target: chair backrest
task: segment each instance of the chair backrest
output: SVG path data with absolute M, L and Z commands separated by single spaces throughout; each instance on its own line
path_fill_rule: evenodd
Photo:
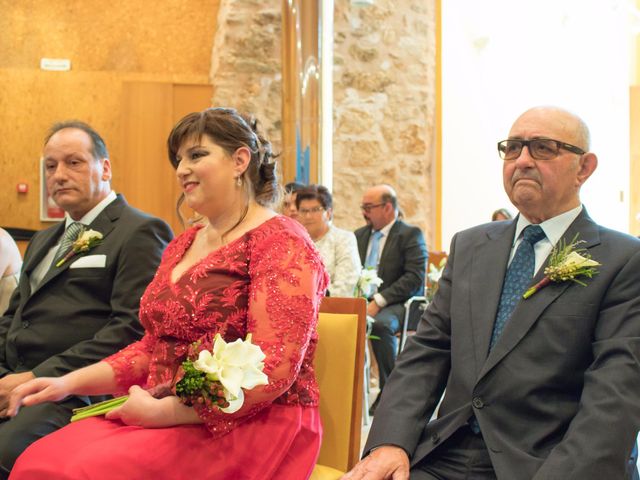
M 366 301 L 361 298 L 348 298 L 326 297 L 321 304 L 318 326 L 319 340 L 315 358 L 315 368 L 320 390 L 320 412 L 323 424 L 323 439 L 318 464 L 326 465 L 345 472 L 351 469 L 359 459 L 362 422 L 362 411 L 364 359 L 364 349 L 366 338 Z
M 440 268 L 440 263 L 448 258 L 447 252 L 443 251 L 430 251 L 429 253 L 427 269 L 427 273 L 429 273 L 429 265 L 433 264 L 436 268 Z M 429 291 L 430 287 L 432 287 L 431 282 L 427 274 L 426 280 L 426 284 L 427 292 Z
M 442 260 L 447 258 L 448 256 L 447 252 L 443 251 L 430 251 L 428 254 L 428 262 L 429 264 L 433 264 L 437 267 L 439 267 Z

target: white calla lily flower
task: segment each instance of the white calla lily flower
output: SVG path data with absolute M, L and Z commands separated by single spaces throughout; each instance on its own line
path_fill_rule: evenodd
M 222 410 L 228 413 L 238 410 L 244 401 L 244 394 L 242 389 L 252 389 L 259 385 L 268 385 L 268 378 L 263 372 L 265 356 L 260 347 L 251 343 L 251 334 L 247 335 L 247 340 L 238 339 L 228 344 L 218 333 L 214 342 L 213 352 L 201 351 L 198 358 L 194 363 L 194 368 L 207 374 L 208 378 L 213 381 L 219 381 L 225 389 L 225 397 L 230 404 L 230 406 Z

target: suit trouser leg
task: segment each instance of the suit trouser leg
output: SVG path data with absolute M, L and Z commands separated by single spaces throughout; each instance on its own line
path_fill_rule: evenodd
M 382 308 L 374 318 L 371 334 L 375 337 L 371 342 L 372 348 L 378 365 L 379 373 L 380 389 L 382 390 L 394 366 L 397 349 L 397 341 L 396 334 L 400 328 L 400 320 L 404 314 L 404 308 L 403 304 L 395 304 Z
M 73 398 L 61 403 L 45 403 L 20 409 L 19 413 L 13 418 L 4 420 L 0 424 L 0 478 L 4 479 L 8 478 L 9 473 L 19 455 L 32 443 L 51 432 L 55 431 L 69 423 L 72 409 L 87 405 L 79 399 Z
M 433 479 L 442 480 L 493 480 L 497 478 L 491 462 L 490 456 L 481 434 L 476 434 L 467 426 L 463 426 L 411 470 L 410 479 L 415 480 L 429 480 Z

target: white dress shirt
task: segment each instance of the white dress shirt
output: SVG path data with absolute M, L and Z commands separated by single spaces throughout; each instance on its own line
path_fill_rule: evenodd
M 543 222 L 539 225 L 543 230 L 546 236 L 545 238 L 537 242 L 534 247 L 535 259 L 535 272 L 537 272 L 543 264 L 555 245 L 560 239 L 570 225 L 577 217 L 583 209 L 582 204 L 575 208 Z M 524 228 L 531 224 L 521 213 L 518 217 L 514 239 L 509 259 L 509 265 L 517 248 L 522 240 L 522 232 Z

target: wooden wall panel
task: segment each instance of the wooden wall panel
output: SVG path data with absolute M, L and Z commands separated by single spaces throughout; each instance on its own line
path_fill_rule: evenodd
M 37 70 L 21 70 L 9 69 L 0 71 L 0 116 L 0 170 L 2 174 L 2 187 L 0 191 L 0 204 L 4 205 L 0 212 L 0 225 L 23 228 L 37 229 L 46 228 L 50 223 L 40 221 L 39 204 L 40 200 L 39 189 L 40 180 L 39 163 L 45 134 L 54 122 L 74 118 L 86 121 L 94 126 L 106 140 L 114 165 L 114 169 L 118 169 L 119 145 L 115 142 L 118 135 L 117 113 L 120 108 L 120 83 L 115 74 L 104 72 L 77 72 L 73 75 L 60 72 L 44 72 Z M 26 182 L 30 188 L 28 194 L 17 194 L 16 187 L 17 182 Z
M 16 2 L 0 0 L 0 159 L 2 186 L 0 190 L 0 226 L 40 229 L 51 225 L 40 221 L 39 202 L 39 160 L 44 135 L 53 122 L 73 118 L 83 120 L 95 127 L 104 137 L 110 152 L 114 173 L 114 187 L 119 188 L 129 163 L 136 160 L 127 155 L 123 155 L 121 113 L 123 106 L 123 82 L 163 82 L 167 84 L 205 84 L 209 82 L 212 49 L 220 0 L 164 0 L 149 8 L 148 3 L 125 0 L 110 0 L 108 8 L 99 0 L 64 2 L 49 0 Z M 71 59 L 71 70 L 67 72 L 40 71 L 39 64 L 42 57 Z M 28 194 L 17 194 L 16 187 L 17 182 L 26 182 L 29 186 Z M 158 148 L 163 151 L 160 161 L 167 162 L 163 148 L 165 137 Z
M 172 85 L 168 83 L 150 82 L 125 82 L 124 86 L 122 112 L 122 141 L 124 160 L 119 169 L 120 176 L 117 182 L 114 181 L 114 189 L 124 194 L 130 204 L 147 212 L 160 217 L 172 225 L 173 221 L 170 211 L 175 203 L 168 179 L 172 177 L 172 169 L 168 161 L 164 142 L 172 126 Z
M 168 159 L 166 144 L 167 137 L 175 123 L 186 114 L 195 111 L 200 111 L 210 106 L 213 88 L 209 85 L 194 85 L 153 82 L 125 82 L 124 87 L 122 114 L 122 140 L 124 161 L 121 170 L 121 176 L 114 183 L 114 188 L 125 195 L 129 202 L 136 207 L 162 218 L 169 223 L 176 234 L 183 230 L 175 209 L 176 203 L 181 191 L 177 183 L 175 172 Z M 190 218 L 193 213 L 185 206 L 182 211 L 183 217 Z

